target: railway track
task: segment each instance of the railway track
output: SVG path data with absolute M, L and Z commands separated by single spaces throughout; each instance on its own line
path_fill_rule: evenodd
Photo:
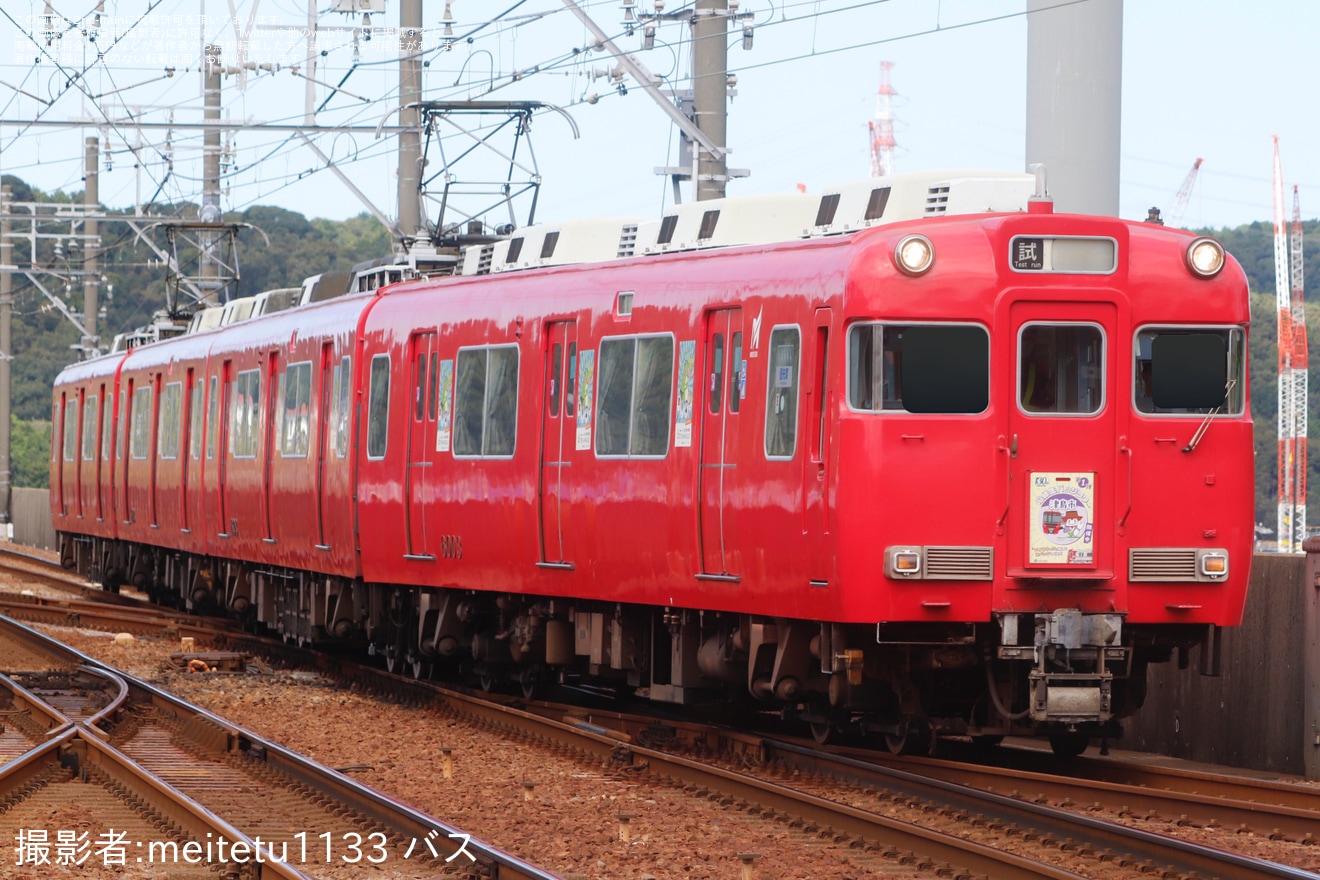
M 1067 862 L 1092 863 L 1098 872 L 1116 866 L 1158 870 L 1168 876 L 1315 878 L 1307 872 L 1106 822 L 1076 811 L 1105 801 L 1133 816 L 1175 815 L 1182 823 L 1233 829 L 1238 826 L 1303 842 L 1320 821 L 1314 802 L 1275 802 L 1265 789 L 1238 788 L 1235 797 L 1210 797 L 1206 791 L 1166 799 L 1160 790 L 1097 782 L 1098 796 L 1078 794 L 1083 781 L 1011 769 L 996 778 L 992 768 L 925 760 L 908 763 L 908 771 L 875 761 L 872 753 L 828 754 L 813 748 L 695 724 L 657 723 L 656 719 L 513 700 L 502 707 L 483 697 L 397 676 L 245 634 L 216 631 L 217 638 L 258 651 L 273 649 L 287 661 L 311 664 L 379 691 L 416 697 L 419 688 L 454 711 L 507 736 L 525 736 L 577 751 L 626 773 L 650 772 L 692 793 L 858 844 L 908 863 L 994 877 L 1073 877 L 1072 872 L 995 850 L 998 845 L 960 839 L 971 827 L 980 838 L 1006 837 L 1068 853 Z M 639 745 L 659 738 L 734 755 L 748 764 L 769 764 L 782 778 L 762 779 Z M 801 780 L 813 778 L 848 781 L 855 789 L 854 804 L 838 803 L 838 798 L 801 791 Z M 921 813 L 921 823 L 944 827 L 942 832 L 887 817 L 894 813 Z M 944 782 L 940 779 L 959 778 L 986 791 Z
M 0 571 L 6 571 L 37 583 L 100 603 L 128 607 L 143 606 L 144 600 L 130 596 L 105 591 L 76 575 L 71 574 L 57 562 L 17 550 L 9 546 L 0 545 Z
M 450 876 L 460 867 L 487 877 L 550 880 L 551 874 L 408 807 L 135 678 L 114 671 L 18 623 L 0 617 L 0 643 L 7 645 L 4 682 L 9 695 L 8 723 L 28 740 L 29 748 L 0 767 L 0 836 L 22 841 L 28 832 L 42 831 L 52 844 L 56 837 L 40 824 L 65 815 L 85 828 L 87 804 L 94 803 L 102 836 L 90 843 L 108 845 L 106 835 L 113 837 L 112 856 L 182 870 L 185 877 L 193 867 L 245 877 L 358 877 L 366 864 L 405 866 L 411 877 Z

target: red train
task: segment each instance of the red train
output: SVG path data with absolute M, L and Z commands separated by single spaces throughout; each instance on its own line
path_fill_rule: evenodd
M 1217 628 L 1241 622 L 1253 541 L 1253 450 L 1246 381 L 1247 280 L 1217 242 L 1149 223 L 1055 213 L 1027 176 L 959 174 L 874 179 L 817 196 L 757 197 L 684 205 L 659 222 L 601 221 L 524 229 L 505 241 L 469 248 L 452 274 L 395 283 L 73 364 L 55 382 L 50 498 L 66 562 L 112 589 L 129 580 L 164 600 L 229 609 L 301 642 L 355 641 L 417 675 L 447 663 L 490 682 L 593 678 L 679 704 L 739 693 L 802 716 L 820 734 L 847 724 L 885 735 L 895 749 L 924 734 L 1047 734 L 1058 752 L 1078 752 L 1142 703 L 1147 665 L 1200 645 L 1203 664 L 1214 666 Z

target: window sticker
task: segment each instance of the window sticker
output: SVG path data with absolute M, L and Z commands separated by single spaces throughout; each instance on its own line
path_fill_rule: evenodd
M 438 389 L 439 407 L 437 417 L 437 428 L 436 451 L 441 453 L 450 451 L 451 439 L 453 384 L 453 360 L 440 361 L 437 381 Z
M 595 364 L 593 350 L 581 350 L 579 354 L 578 387 L 579 396 L 577 413 L 575 446 L 576 450 L 591 450 L 591 444 L 593 417 L 593 395 Z
M 696 344 L 695 340 L 680 342 L 678 393 L 675 420 L 675 447 L 688 447 L 692 445 L 693 407 L 695 387 L 695 364 Z
M 1091 566 L 1095 565 L 1093 544 L 1094 486 L 1094 472 L 1077 473 L 1032 473 L 1030 485 L 1029 524 L 1029 564 L 1059 566 Z

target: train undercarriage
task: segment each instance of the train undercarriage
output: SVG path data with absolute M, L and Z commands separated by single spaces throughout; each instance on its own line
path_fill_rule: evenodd
M 1085 614 L 1074 609 L 1001 615 L 984 623 L 859 625 L 480 591 L 383 584 L 194 555 L 128 542 L 65 534 L 60 541 L 63 564 L 112 591 L 131 583 L 157 602 L 193 611 L 226 613 L 297 644 L 365 650 L 396 672 L 421 677 L 469 677 L 486 687 L 520 687 L 528 697 L 545 684 L 588 683 L 666 703 L 697 705 L 742 701 L 805 723 L 819 740 L 841 732 L 879 737 L 892 752 L 920 750 L 939 736 L 963 736 L 992 744 L 1007 736 L 1046 736 L 1057 754 L 1078 755 L 1094 739 L 1121 736 L 1120 720 L 1140 707 L 1145 697 L 1147 665 L 1177 657 L 1184 666 L 1198 644 L 1203 673 L 1217 673 L 1217 628 L 1204 626 L 1130 627 L 1120 614 Z

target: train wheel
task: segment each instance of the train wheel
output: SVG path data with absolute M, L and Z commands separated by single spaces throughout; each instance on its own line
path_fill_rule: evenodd
M 489 693 L 494 689 L 496 681 L 494 676 L 489 674 L 480 674 L 478 678 L 479 684 L 483 692 Z
M 413 678 L 418 680 L 430 678 L 429 662 L 420 658 L 410 658 L 407 664 Z
M 1090 744 L 1091 738 L 1088 734 L 1077 732 L 1058 732 L 1049 735 L 1050 746 L 1054 754 L 1059 757 L 1070 758 L 1079 756 L 1085 752 Z
M 921 754 L 929 749 L 930 741 L 929 733 L 923 729 L 914 728 L 911 724 L 905 722 L 898 732 L 884 734 L 884 740 L 887 750 L 894 755 L 900 755 Z
M 837 730 L 832 721 L 827 720 L 825 721 L 815 721 L 809 722 L 809 726 L 813 739 L 819 744 L 824 745 L 831 741 L 836 734 Z

